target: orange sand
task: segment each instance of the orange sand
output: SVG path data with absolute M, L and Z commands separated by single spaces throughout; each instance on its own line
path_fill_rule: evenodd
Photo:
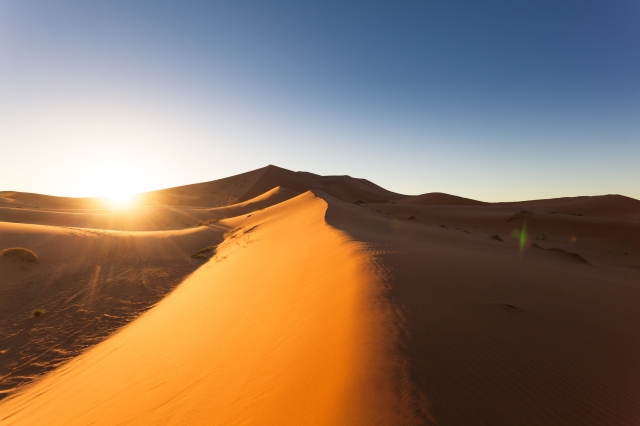
M 71 308 L 81 304 L 63 296 L 66 283 L 59 281 L 30 293 L 24 289 L 54 272 L 79 276 L 74 292 L 85 296 L 93 278 L 82 274 L 100 263 L 122 268 L 120 288 L 106 277 L 96 294 L 104 295 L 104 310 L 117 311 L 144 271 L 175 265 L 164 272 L 184 281 L 177 287 L 158 285 L 157 297 L 167 295 L 158 303 L 141 297 L 134 315 L 94 333 L 94 343 L 59 367 L 51 357 L 45 375 L 0 401 L 0 425 L 58 424 L 62 425 L 111 424 L 399 425 L 634 424 L 640 417 L 640 308 L 640 201 L 618 196 L 586 197 L 513 203 L 482 203 L 441 193 L 407 197 L 349 177 L 325 177 L 270 167 L 226 179 L 146 194 L 134 212 L 109 212 L 87 200 L 60 201 L 12 192 L 0 208 L 3 221 L 34 221 L 40 225 L 0 222 L 0 247 L 23 246 L 39 254 L 39 263 L 27 266 L 15 259 L 0 258 L 0 287 L 15 303 L 0 304 L 14 319 L 0 319 L 7 333 L 24 337 L 0 341 L 0 358 L 19 364 L 25 357 L 13 347 L 48 323 L 53 336 L 61 326 L 86 334 L 80 326 L 97 308 L 86 301 L 83 317 Z M 29 318 L 29 297 L 41 297 L 55 308 L 39 318 Z M 209 244 L 216 248 L 203 260 L 188 255 Z M 528 230 L 522 250 L 511 233 Z M 220 219 L 209 226 L 193 227 L 195 220 Z M 55 348 L 65 350 L 66 339 L 58 339 Z M 104 231 L 89 228 L 98 222 L 105 229 L 127 229 Z

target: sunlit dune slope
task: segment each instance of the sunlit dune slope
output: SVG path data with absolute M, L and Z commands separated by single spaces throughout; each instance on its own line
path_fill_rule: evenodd
M 210 209 L 141 208 L 121 210 L 110 215 L 94 210 L 79 210 L 55 211 L 11 209 L 19 221 L 34 221 L 81 226 L 77 228 L 31 224 L 0 222 L 0 250 L 10 247 L 25 247 L 37 253 L 38 263 L 0 257 L 0 338 L 0 354 L 3 362 L 0 366 L 0 399 L 15 392 L 19 386 L 26 384 L 106 338 L 117 329 L 131 321 L 171 291 L 182 279 L 200 266 L 204 260 L 190 256 L 199 250 L 220 243 L 227 228 L 216 222 L 180 230 L 137 232 L 119 232 L 95 228 L 157 228 L 159 224 L 174 223 L 178 227 L 185 216 L 191 224 L 200 219 L 218 219 L 250 213 L 293 197 L 297 193 L 281 188 L 274 188 L 268 192 L 248 201 L 225 207 Z M 34 320 L 31 314 L 34 309 L 46 310 L 44 317 Z M 202 257 L 207 258 L 211 253 L 205 252 Z
M 395 313 L 388 308 L 375 270 L 362 253 L 363 248 L 323 222 L 327 201 L 308 193 L 254 214 L 249 218 L 230 220 L 229 225 L 236 227 L 210 260 L 161 303 L 113 337 L 58 370 L 17 397 L 0 404 L 0 421 L 4 424 L 258 424 L 265 425 L 334 424 L 339 425 L 422 424 L 424 420 L 395 345 Z
M 175 231 L 132 233 L 0 222 L 0 250 L 9 247 L 23 247 L 32 250 L 38 257 L 37 262 L 25 262 L 15 258 L 0 257 L 0 367 L 0 398 L 15 392 L 18 386 L 28 383 L 99 342 L 159 301 L 183 279 L 202 264 L 202 260 L 192 258 L 191 254 L 203 248 L 220 243 L 227 228 L 217 224 L 209 226 Z M 45 311 L 44 315 L 35 319 L 31 312 L 37 309 Z
M 105 205 L 98 198 L 84 198 L 60 197 L 38 194 L 13 191 L 0 191 L 0 207 L 19 208 L 46 208 L 55 209 L 60 208 L 77 209 L 103 207 Z

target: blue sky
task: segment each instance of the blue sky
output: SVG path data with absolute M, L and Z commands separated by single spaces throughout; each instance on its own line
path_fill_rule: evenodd
M 0 0 L 0 145 L 3 158 L 0 173 L 0 189 L 77 196 L 118 194 L 213 180 L 271 164 L 322 174 L 347 174 L 368 179 L 391 190 L 408 194 L 438 191 L 489 201 L 617 193 L 640 198 L 640 3 L 633 1 L 538 1 L 276 2 L 58 1 Z

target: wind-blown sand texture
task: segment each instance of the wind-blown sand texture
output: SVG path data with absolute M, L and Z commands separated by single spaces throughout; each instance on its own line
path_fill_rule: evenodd
M 326 177 L 269 166 L 243 175 L 141 195 L 139 208 L 106 210 L 99 200 L 60 198 L 10 192 L 0 193 L 0 249 L 21 246 L 36 252 L 38 263 L 0 257 L 0 386 L 6 396 L 0 403 L 0 425 L 56 424 L 351 425 L 569 425 L 636 424 L 640 411 L 640 201 L 615 195 L 490 204 L 439 193 L 410 197 L 390 192 L 365 180 L 339 176 Z M 203 260 L 190 255 L 212 245 Z M 44 315 L 33 317 L 33 309 L 44 309 Z

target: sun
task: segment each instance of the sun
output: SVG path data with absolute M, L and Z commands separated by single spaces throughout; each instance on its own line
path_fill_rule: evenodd
M 123 193 L 124 194 L 119 194 L 108 197 L 115 202 L 125 202 L 129 200 L 133 197 L 133 194 L 129 194 Z
M 122 208 L 131 207 L 135 205 L 137 200 L 137 195 L 132 193 L 117 193 L 104 197 L 103 199 L 106 205 L 112 208 Z
M 142 194 L 154 186 L 154 174 L 150 173 L 144 162 L 132 157 L 105 155 L 94 161 L 86 162 L 79 173 L 84 178 L 77 181 L 80 194 L 98 199 L 105 208 L 126 208 L 140 205 Z

